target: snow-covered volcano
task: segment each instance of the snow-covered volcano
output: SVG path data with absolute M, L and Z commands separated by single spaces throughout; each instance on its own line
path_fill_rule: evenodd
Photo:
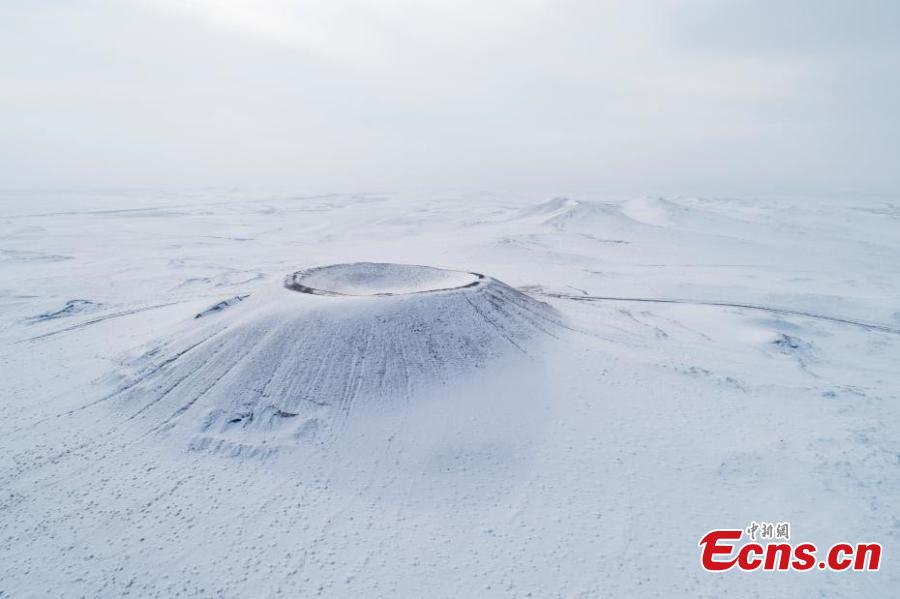
M 507 354 L 527 355 L 536 337 L 553 333 L 560 324 L 553 309 L 495 279 L 480 274 L 419 266 L 377 263 L 355 263 L 312 268 L 289 274 L 282 283 L 237 301 L 224 301 L 187 322 L 183 333 L 156 346 L 139 360 L 136 375 L 117 392 L 116 406 L 149 423 L 152 431 L 186 435 L 191 448 L 242 454 L 268 453 L 278 446 L 335 434 L 358 406 L 394 411 L 430 385 L 446 383 Z
M 893 597 L 900 586 L 900 481 L 900 304 L 900 208 L 877 199 L 747 200 L 569 198 L 532 203 L 508 195 L 275 197 L 268 194 L 147 197 L 143 193 L 71 202 L 65 194 L 0 206 L 0 595 L 12 597 L 544 597 Z M 788 522 L 795 542 L 884 542 L 880 572 L 704 573 L 697 541 L 713 527 L 743 528 L 753 521 Z M 465 265 L 533 292 L 527 297 L 486 275 L 378 263 L 309 268 L 370 254 L 389 262 Z

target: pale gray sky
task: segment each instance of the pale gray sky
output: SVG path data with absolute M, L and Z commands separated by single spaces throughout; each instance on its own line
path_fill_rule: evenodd
M 555 0 L 6 0 L 0 3 L 0 187 L 26 189 L 231 186 L 315 190 L 394 190 L 428 188 L 530 190 L 596 189 L 627 192 L 759 194 L 763 193 L 900 192 L 900 3 L 892 0 Z

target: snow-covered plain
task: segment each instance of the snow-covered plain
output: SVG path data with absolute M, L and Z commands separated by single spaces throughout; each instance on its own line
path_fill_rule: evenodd
M 374 194 L 301 196 L 211 193 L 3 196 L 0 216 L 0 597 L 56 596 L 601 597 L 890 597 L 900 588 L 900 262 L 900 205 L 878 199 L 551 198 L 491 194 L 412 196 Z M 885 549 L 878 573 L 707 573 L 700 569 L 698 539 L 711 528 L 742 528 L 752 521 L 789 521 L 794 542 L 880 541 Z M 304 295 L 284 288 L 285 276 L 309 267 L 360 262 L 429 265 L 459 272 L 376 281 L 341 277 L 339 290 L 363 297 Z M 472 282 L 470 271 L 497 280 L 490 298 L 479 288 L 449 289 Z M 366 298 L 366 290 L 401 294 Z

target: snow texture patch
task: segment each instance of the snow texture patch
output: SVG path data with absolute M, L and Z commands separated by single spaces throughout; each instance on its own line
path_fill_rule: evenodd
M 194 318 L 200 318 L 220 312 L 232 306 L 236 305 L 248 297 L 250 295 L 238 295 L 219 302 L 197 313 Z
M 32 323 L 43 322 L 63 318 L 83 313 L 94 311 L 102 307 L 102 305 L 94 301 L 81 299 L 74 299 L 66 301 L 63 307 L 45 312 L 29 319 Z

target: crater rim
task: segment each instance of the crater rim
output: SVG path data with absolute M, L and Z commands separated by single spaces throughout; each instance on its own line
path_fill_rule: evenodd
M 455 291 L 474 288 L 484 283 L 489 278 L 480 273 L 421 265 L 380 262 L 356 262 L 324 265 L 299 270 L 287 275 L 284 280 L 284 288 L 303 294 L 338 297 L 390 297 Z

